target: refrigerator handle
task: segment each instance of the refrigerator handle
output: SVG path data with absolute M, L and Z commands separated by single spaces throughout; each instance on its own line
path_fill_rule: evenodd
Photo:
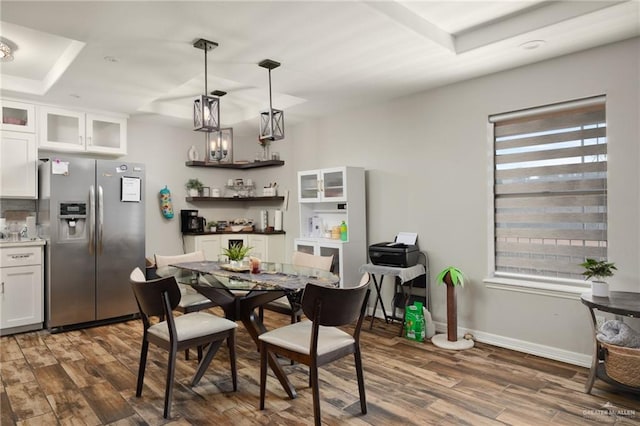
M 98 229 L 97 236 L 98 239 L 97 244 L 97 248 L 98 254 L 102 254 L 103 246 L 103 236 L 104 214 L 104 203 L 103 188 L 100 184 L 98 187 L 98 204 L 97 215 L 98 213 L 97 222 Z
M 91 184 L 89 194 L 89 254 L 93 256 L 94 255 L 95 239 L 95 212 L 96 208 L 95 197 L 95 188 Z

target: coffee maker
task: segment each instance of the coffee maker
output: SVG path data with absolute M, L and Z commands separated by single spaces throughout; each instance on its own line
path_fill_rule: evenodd
M 205 219 L 198 216 L 198 210 L 181 210 L 181 233 L 203 233 L 205 226 Z

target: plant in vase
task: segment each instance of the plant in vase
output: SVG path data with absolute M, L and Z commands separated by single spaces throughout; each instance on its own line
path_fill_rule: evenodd
M 455 286 L 463 287 L 465 283 L 465 278 L 463 273 L 458 267 L 449 266 L 442 270 L 438 275 L 436 279 L 437 283 L 446 285 L 447 295 L 447 334 L 445 339 L 443 334 L 432 336 L 432 343 L 439 347 L 449 349 L 468 349 L 474 346 L 474 341 L 470 339 L 464 339 L 458 340 L 457 329 L 457 308 Z
M 238 263 L 242 261 L 245 258 L 252 248 L 253 247 L 245 246 L 239 243 L 233 243 L 227 248 L 223 248 L 223 254 L 228 257 L 231 265 L 238 266 Z
M 598 297 L 609 297 L 609 286 L 605 279 L 607 277 L 611 277 L 617 269 L 614 263 L 601 260 L 596 260 L 591 258 L 587 258 L 584 263 L 579 264 L 586 270 L 581 274 L 584 275 L 586 280 L 593 278 L 591 282 L 593 296 Z
M 263 148 L 263 152 L 261 156 L 261 161 L 266 161 L 270 159 L 269 156 L 269 147 L 270 141 L 267 139 L 260 139 L 260 137 L 258 137 L 258 144 Z
M 193 179 L 189 179 L 185 185 L 185 186 L 188 191 L 188 195 L 192 197 L 194 197 L 198 196 L 201 192 L 204 186 L 202 182 L 199 179 L 195 178 Z
M 217 228 L 217 221 L 208 221 L 206 226 L 210 233 L 211 232 L 216 232 Z

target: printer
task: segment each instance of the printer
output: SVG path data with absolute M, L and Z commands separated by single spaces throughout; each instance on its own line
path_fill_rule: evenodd
M 371 263 L 376 265 L 396 267 L 406 268 L 416 265 L 418 262 L 420 252 L 417 244 L 407 244 L 399 242 L 383 242 L 375 244 L 369 246 L 369 256 Z

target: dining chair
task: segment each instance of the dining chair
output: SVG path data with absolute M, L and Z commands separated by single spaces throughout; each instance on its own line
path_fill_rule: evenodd
M 302 310 L 309 320 L 294 323 L 262 334 L 258 337 L 260 342 L 260 410 L 264 410 L 266 389 L 267 359 L 269 353 L 280 355 L 308 366 L 310 385 L 312 389 L 315 425 L 321 425 L 318 367 L 334 361 L 347 355 L 354 354 L 361 409 L 362 414 L 366 414 L 367 410 L 362 363 L 359 341 L 361 327 L 365 314 L 369 296 L 369 274 L 365 273 L 357 287 L 345 288 L 326 287 L 313 284 L 306 284 L 302 301 Z M 337 327 L 351 324 L 357 321 L 352 335 Z
M 292 265 L 307 267 L 331 272 L 333 263 L 333 255 L 327 256 L 322 256 L 314 255 L 298 251 L 294 251 L 292 257 Z M 268 303 L 263 306 L 259 307 L 259 316 L 262 321 L 263 319 L 265 309 L 271 311 L 276 312 L 290 316 L 292 324 L 301 320 L 302 312 L 301 306 L 292 307 L 289 299 L 285 296 Z
M 164 418 L 169 418 L 172 398 L 177 352 L 188 348 L 208 346 L 207 352 L 200 362 L 191 383 L 191 387 L 197 385 L 222 343 L 226 339 L 229 352 L 233 390 L 237 391 L 237 373 L 235 347 L 235 335 L 236 323 L 209 313 L 201 312 L 193 312 L 173 317 L 173 312 L 178 306 L 181 294 L 174 276 L 147 281 L 143 272 L 137 267 L 130 275 L 130 280 L 139 309 L 144 327 L 136 391 L 136 397 L 141 397 L 149 345 L 150 342 L 169 352 L 164 404 Z M 151 317 L 160 317 L 159 321 L 153 323 Z
M 218 305 L 199 293 L 188 285 L 178 283 L 181 294 L 180 302 L 176 310 L 182 313 L 189 313 L 211 308 Z M 187 262 L 204 261 L 206 259 L 203 251 L 196 251 L 180 255 L 161 255 L 155 254 L 155 260 L 156 268 L 166 267 L 172 264 Z M 201 360 L 202 355 L 202 351 L 198 350 L 198 359 Z M 185 354 L 185 359 L 189 360 L 189 351 L 187 350 Z

